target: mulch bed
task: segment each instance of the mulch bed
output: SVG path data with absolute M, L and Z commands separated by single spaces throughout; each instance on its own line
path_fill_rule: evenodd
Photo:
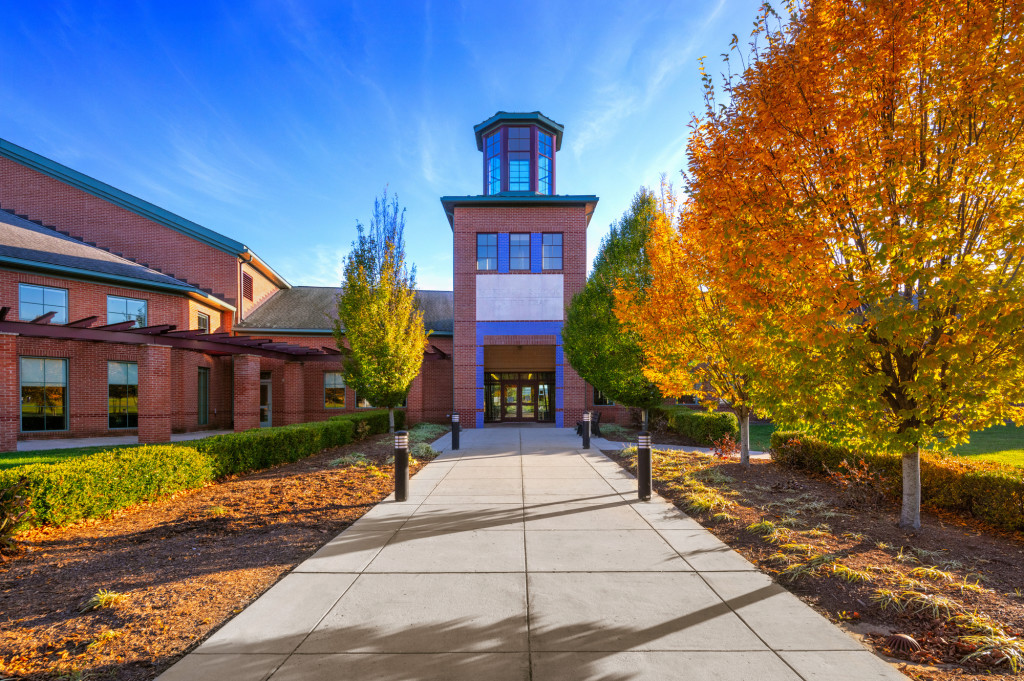
M 106 519 L 89 521 L 64 528 L 45 528 L 20 535 L 23 551 L 0 561 L 0 678 L 37 679 L 112 679 L 134 681 L 155 677 L 393 490 L 393 469 L 385 463 L 394 450 L 390 435 L 380 435 L 289 464 L 225 481 L 154 503 L 121 511 Z M 125 594 L 119 605 L 83 612 L 87 602 L 102 589 Z M 332 466 L 331 461 L 357 451 L 376 466 Z
M 748 470 L 736 462 L 672 453 L 664 459 L 689 456 L 711 471 L 696 478 L 724 493 L 733 506 L 700 513 L 688 507 L 689 494 L 677 471 L 668 471 L 654 459 L 655 489 L 814 608 L 894 662 L 909 677 L 923 681 L 979 680 L 1010 673 L 1006 662 L 988 657 L 965 663 L 960 662 L 972 649 L 956 639 L 964 633 L 946 618 L 881 608 L 873 598 L 880 588 L 892 588 L 893 581 L 904 581 L 904 588 L 941 596 L 1000 623 L 1011 637 L 1024 635 L 1024 535 L 1001 532 L 949 514 L 922 513 L 922 530 L 909 533 L 898 528 L 899 507 L 866 485 L 815 477 L 766 461 L 754 461 Z M 791 580 L 784 570 L 790 564 L 806 560 L 810 554 L 835 556 L 845 566 L 872 574 L 872 583 L 849 583 L 826 569 Z M 789 539 L 771 541 L 746 527 L 767 519 L 789 534 Z M 918 652 L 900 652 L 885 642 L 893 634 L 909 634 L 923 647 Z M 957 581 L 945 583 L 909 574 L 916 568 L 933 566 L 953 575 Z M 782 544 L 812 546 L 814 550 L 801 556 L 799 549 L 785 548 Z M 615 452 L 604 452 L 627 468 L 632 463 Z M 962 589 L 962 583 L 980 583 L 982 590 Z

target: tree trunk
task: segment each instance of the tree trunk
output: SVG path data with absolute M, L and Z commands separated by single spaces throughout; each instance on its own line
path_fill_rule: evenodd
M 902 456 L 903 490 L 903 496 L 902 507 L 899 525 L 901 529 L 919 530 L 921 525 L 920 518 L 921 494 L 920 467 L 920 447 L 915 447 L 914 449 L 904 452 Z
M 394 407 L 389 407 L 389 433 L 394 434 L 395 432 L 395 424 L 394 411 Z
M 749 427 L 750 423 L 750 411 L 744 407 L 736 411 L 739 418 L 740 434 L 740 460 L 742 465 L 746 467 L 750 467 L 750 432 Z

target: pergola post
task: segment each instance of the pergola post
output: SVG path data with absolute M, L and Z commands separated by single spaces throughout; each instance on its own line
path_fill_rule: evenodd
M 248 354 L 240 354 L 233 357 L 233 426 L 235 433 L 259 427 L 260 360 L 259 356 Z
M 138 440 L 140 444 L 165 443 L 170 441 L 171 429 L 171 347 L 159 345 L 144 345 L 140 348 L 138 368 Z
M 305 420 L 305 404 L 304 367 L 301 362 L 286 362 L 283 366 L 283 397 L 281 401 L 283 405 L 282 424 L 286 425 L 301 423 Z
M 20 406 L 19 373 L 17 349 L 17 335 L 9 333 L 0 333 L 0 452 L 15 451 L 17 447 L 17 438 L 20 431 Z

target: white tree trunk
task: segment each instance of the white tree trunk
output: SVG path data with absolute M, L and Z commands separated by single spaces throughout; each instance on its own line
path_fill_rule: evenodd
M 750 433 L 749 429 L 750 421 L 750 412 L 746 409 L 741 409 L 739 415 L 740 437 L 740 460 L 742 465 L 746 467 L 750 467 Z
M 899 525 L 902 529 L 917 530 L 921 527 L 920 515 L 921 499 L 920 460 L 920 448 L 916 447 L 912 450 L 904 452 L 902 456 L 903 490 L 902 508 Z
M 389 433 L 394 434 L 395 432 L 395 427 L 394 408 L 389 406 Z

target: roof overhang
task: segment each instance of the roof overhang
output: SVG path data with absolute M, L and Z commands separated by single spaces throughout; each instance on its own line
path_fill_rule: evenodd
M 175 293 L 185 295 L 225 311 L 235 312 L 234 306 L 207 292 L 187 284 L 178 284 L 171 282 L 162 282 L 53 264 L 0 255 L 0 267 L 8 267 L 13 269 L 54 274 L 62 278 L 95 282 L 124 287 Z
M 440 198 L 450 225 L 454 230 L 454 219 L 455 209 L 459 207 L 482 207 L 563 206 L 580 206 L 585 207 L 587 227 L 591 219 L 599 199 L 593 195 L 568 195 L 506 194 L 472 196 L 444 196 Z
M 495 115 L 474 127 L 475 134 L 478 150 L 483 151 L 483 137 L 494 128 L 501 125 L 530 124 L 539 126 L 544 128 L 555 137 L 555 150 L 560 150 L 564 128 L 562 125 L 545 116 L 539 112 L 509 112 L 499 111 Z

